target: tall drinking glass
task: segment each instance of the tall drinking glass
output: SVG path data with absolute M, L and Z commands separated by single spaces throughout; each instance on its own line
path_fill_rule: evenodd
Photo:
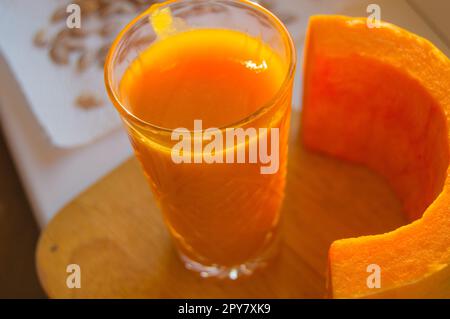
M 181 0 L 166 2 L 153 6 L 132 21 L 120 34 L 113 44 L 105 65 L 105 81 L 108 92 L 124 123 L 135 151 L 161 210 L 178 251 L 186 267 L 205 277 L 237 278 L 265 265 L 276 249 L 277 229 L 284 193 L 293 78 L 296 62 L 295 48 L 287 30 L 273 14 L 251 1 L 233 0 Z

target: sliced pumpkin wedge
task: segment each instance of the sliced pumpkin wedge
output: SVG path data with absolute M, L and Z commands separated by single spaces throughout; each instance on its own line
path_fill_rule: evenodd
M 302 138 L 306 147 L 341 159 L 366 166 L 384 177 L 402 202 L 404 211 L 412 223 L 394 231 L 383 234 L 335 241 L 329 249 L 329 287 L 331 296 L 337 298 L 370 297 L 450 297 L 450 179 L 449 175 L 450 71 L 450 60 L 427 40 L 391 24 L 382 23 L 380 28 L 368 28 L 366 18 L 354 18 L 339 16 L 316 16 L 311 18 L 307 35 L 304 74 L 304 93 L 302 123 Z M 367 267 L 374 264 L 381 268 L 381 288 L 374 288 L 367 284 Z

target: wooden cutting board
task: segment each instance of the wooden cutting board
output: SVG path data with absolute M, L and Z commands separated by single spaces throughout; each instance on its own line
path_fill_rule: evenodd
M 383 180 L 366 169 L 306 151 L 301 145 L 298 127 L 299 114 L 294 114 L 289 160 L 286 197 L 282 214 L 282 242 L 279 255 L 272 265 L 251 277 L 233 282 L 228 280 L 203 279 L 183 267 L 172 245 L 159 211 L 137 161 L 132 158 L 77 198 L 57 214 L 42 234 L 36 251 L 37 267 L 40 280 L 49 297 L 58 298 L 277 298 L 320 298 L 326 296 L 327 250 L 332 241 L 340 238 L 385 232 L 406 223 L 401 213 L 400 203 Z M 78 264 L 81 269 L 81 289 L 69 289 L 66 285 L 67 276 L 66 267 L 70 264 Z

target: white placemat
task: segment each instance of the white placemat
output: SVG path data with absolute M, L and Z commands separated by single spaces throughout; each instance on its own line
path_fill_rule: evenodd
M 35 47 L 33 43 L 33 37 L 38 30 L 49 24 L 49 18 L 58 6 L 64 5 L 64 1 L 48 0 L 31 1 L 27 0 L 0 0 L 0 48 L 21 87 L 31 109 L 53 145 L 62 148 L 69 148 L 86 144 L 106 134 L 119 127 L 120 121 L 117 114 L 107 97 L 104 86 L 102 69 L 96 66 L 91 67 L 83 73 L 77 72 L 73 67 L 56 65 L 49 59 L 47 50 Z M 87 110 L 75 106 L 76 99 L 82 92 L 94 92 L 106 104 L 100 107 Z

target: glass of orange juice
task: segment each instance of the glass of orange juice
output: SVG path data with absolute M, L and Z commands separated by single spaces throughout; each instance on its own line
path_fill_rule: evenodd
M 180 0 L 161 3 L 153 6 L 132 21 L 120 34 L 113 44 L 105 65 L 105 81 L 108 92 L 124 123 L 138 159 L 148 180 L 182 260 L 187 268 L 197 272 L 203 277 L 235 278 L 253 273 L 257 268 L 264 266 L 276 250 L 278 222 L 284 195 L 292 91 L 296 60 L 295 48 L 287 30 L 273 14 L 252 1 L 232 0 Z

